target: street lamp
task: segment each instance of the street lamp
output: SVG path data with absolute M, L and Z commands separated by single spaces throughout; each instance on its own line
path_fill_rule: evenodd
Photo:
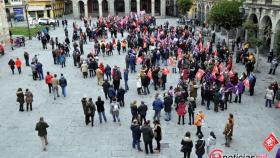
M 28 10 L 27 8 L 28 6 L 28 0 L 24 0 L 23 2 L 24 2 L 25 11 L 25 15 L 27 23 L 28 30 L 29 40 L 32 40 L 30 28 L 28 16 L 28 12 L 27 14 Z

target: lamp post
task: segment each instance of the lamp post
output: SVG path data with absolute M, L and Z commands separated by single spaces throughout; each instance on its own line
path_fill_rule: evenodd
M 30 28 L 28 16 L 28 12 L 27 14 L 28 11 L 27 6 L 28 8 L 28 1 L 26 0 L 24 0 L 25 14 L 26 19 L 27 23 L 28 31 L 29 40 L 32 40 Z

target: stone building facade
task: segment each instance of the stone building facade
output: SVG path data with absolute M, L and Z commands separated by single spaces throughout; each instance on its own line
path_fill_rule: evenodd
M 258 32 L 256 33 L 259 37 L 263 37 L 266 41 L 264 46 L 266 50 L 267 49 L 271 50 L 275 48 L 276 36 L 277 31 L 280 29 L 280 0 L 245 0 L 245 4 L 249 9 L 249 13 L 247 19 L 248 20 L 252 21 L 253 23 L 257 24 L 258 28 Z
M 167 15 L 172 16 L 176 15 L 176 0 L 73 0 L 73 11 L 74 17 L 78 18 L 82 16 L 88 17 L 90 16 L 94 17 L 101 16 L 99 17 L 105 16 L 112 15 L 121 15 L 119 16 L 127 15 L 131 12 L 135 12 L 139 13 L 144 10 L 146 14 L 149 14 L 153 16 L 159 16 L 164 17 Z
M 8 43 L 9 37 L 9 29 L 7 19 L 5 10 L 4 1 L 0 0 L 0 42 L 3 43 Z

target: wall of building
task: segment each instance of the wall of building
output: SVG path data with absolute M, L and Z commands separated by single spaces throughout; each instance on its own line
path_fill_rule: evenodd
M 0 0 L 0 42 L 2 42 L 6 44 L 8 43 L 9 37 L 9 31 L 7 19 L 4 5 L 4 1 L 2 0 Z

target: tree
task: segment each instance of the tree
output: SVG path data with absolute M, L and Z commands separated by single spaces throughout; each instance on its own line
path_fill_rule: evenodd
M 210 10 L 208 18 L 209 22 L 220 27 L 223 27 L 227 32 L 227 39 L 228 37 L 228 33 L 231 29 L 240 27 L 241 25 L 242 27 L 242 18 L 243 16 L 241 12 L 240 14 L 239 8 L 242 4 L 242 2 L 238 1 L 231 1 L 221 0 L 213 6 L 214 7 Z
M 193 4 L 193 0 L 178 0 L 176 1 L 178 8 L 179 12 L 182 14 L 184 14 L 188 12 L 192 6 Z

